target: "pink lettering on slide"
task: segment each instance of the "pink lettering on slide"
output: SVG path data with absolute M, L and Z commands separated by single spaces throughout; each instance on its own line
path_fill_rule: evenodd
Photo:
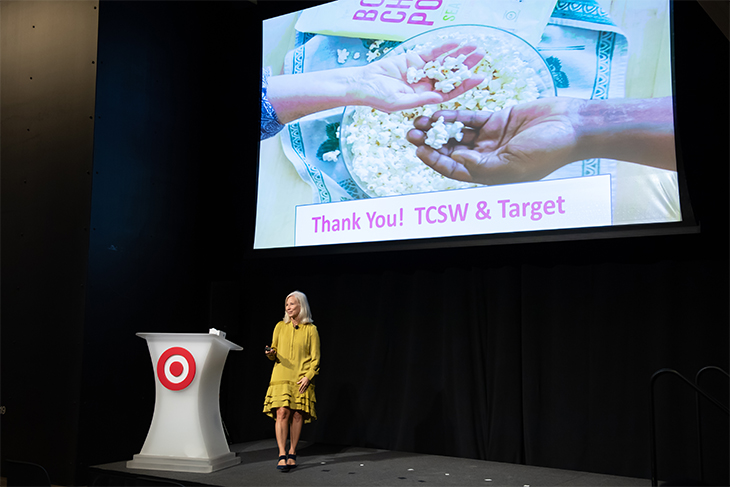
M 353 20 L 370 21 L 376 21 L 378 14 L 378 10 L 359 10 L 354 13 Z
M 331 220 L 327 219 L 324 215 L 311 218 L 314 223 L 314 233 L 323 233 L 356 230 L 361 230 L 360 221 L 361 217 L 358 217 L 354 211 L 351 218 L 334 218 Z
M 414 0 L 397 0 L 397 3 L 388 3 L 385 8 L 390 8 L 409 9 L 411 6 L 411 2 Z
M 562 207 L 566 201 L 561 195 L 556 200 L 536 201 L 532 202 L 512 203 L 509 199 L 503 200 L 498 200 L 498 204 L 502 206 L 501 218 L 511 218 L 528 217 L 534 221 L 539 221 L 545 216 L 554 215 L 556 207 L 559 214 L 563 214 L 567 211 Z
M 366 212 L 369 224 L 369 228 L 373 228 L 394 227 L 398 225 L 398 214 L 381 215 L 376 212 Z M 402 225 L 403 211 L 401 208 L 400 213 L 400 225 Z
M 417 0 L 415 5 L 416 9 L 427 10 L 436 10 L 440 8 L 443 0 Z
M 460 203 L 453 206 L 451 204 L 447 205 L 414 208 L 418 215 L 418 220 L 417 222 L 420 226 L 424 221 L 429 224 L 441 223 L 445 223 L 450 220 L 451 222 L 466 221 L 469 203 L 467 203 L 462 207 Z
M 414 12 L 409 18 L 407 22 L 409 24 L 422 25 L 429 26 L 433 25 L 434 21 L 428 21 L 426 13 L 420 12 Z
M 388 14 L 392 14 L 394 12 L 387 10 L 389 11 L 384 11 L 381 15 L 380 20 L 384 22 L 395 23 L 399 23 L 403 21 L 406 17 L 406 16 L 405 12 L 400 11 L 396 13 L 396 17 L 392 18 L 391 17 L 387 17 Z

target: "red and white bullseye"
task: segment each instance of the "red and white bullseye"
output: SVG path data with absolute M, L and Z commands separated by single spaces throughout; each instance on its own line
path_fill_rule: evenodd
M 191 353 L 183 347 L 171 347 L 162 353 L 157 363 L 157 376 L 163 386 L 170 390 L 177 391 L 184 389 L 191 384 L 195 376 L 196 366 L 195 361 Z

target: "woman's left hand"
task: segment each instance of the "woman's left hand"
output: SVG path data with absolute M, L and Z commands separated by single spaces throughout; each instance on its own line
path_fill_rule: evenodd
M 304 375 L 297 383 L 299 386 L 299 393 L 302 394 L 305 392 L 308 387 L 310 383 L 310 380 L 305 376 Z

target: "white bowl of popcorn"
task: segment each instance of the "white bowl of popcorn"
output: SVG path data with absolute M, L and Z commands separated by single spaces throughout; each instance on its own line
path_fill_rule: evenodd
M 367 107 L 345 107 L 340 132 L 340 146 L 346 166 L 353 179 L 368 196 L 375 197 L 466 188 L 479 185 L 457 181 L 442 176 L 421 162 L 415 154 L 416 148 L 406 140 L 406 135 L 413 126 L 413 120 L 422 115 L 429 116 L 439 110 L 476 110 L 496 111 L 539 98 L 555 96 L 556 92 L 550 70 L 536 49 L 518 36 L 500 29 L 478 25 L 461 25 L 433 30 L 407 40 L 385 55 L 396 56 L 411 50 L 421 51 L 450 41 L 475 43 L 486 52 L 484 59 L 470 71 L 475 74 L 485 74 L 485 80 L 480 85 L 445 103 L 414 108 L 389 114 Z M 411 82 L 426 76 L 434 80 L 435 88 L 445 92 L 454 88 L 471 75 L 465 72 L 460 58 L 444 56 L 436 63 L 428 63 L 423 70 L 409 70 L 408 77 Z M 450 138 L 461 139 L 460 127 L 436 122 L 427 136 L 426 143 L 437 149 Z

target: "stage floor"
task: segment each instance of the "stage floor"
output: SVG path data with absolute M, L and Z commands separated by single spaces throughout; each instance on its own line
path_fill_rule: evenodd
M 208 474 L 126 469 L 126 461 L 95 466 L 90 469 L 89 485 L 174 485 L 195 486 L 206 485 L 226 487 L 255 486 L 383 486 L 431 485 L 436 486 L 481 486 L 492 487 L 503 486 L 532 487 L 539 486 L 644 487 L 652 485 L 649 480 L 468 459 L 353 447 L 300 443 L 298 454 L 298 467 L 285 474 L 276 469 L 278 452 L 275 440 L 260 441 L 233 445 L 229 448 L 241 458 L 241 464 Z M 147 478 L 147 483 L 135 483 L 140 477 Z

